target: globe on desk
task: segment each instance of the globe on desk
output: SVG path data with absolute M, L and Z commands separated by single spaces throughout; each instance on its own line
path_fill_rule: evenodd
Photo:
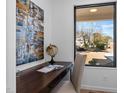
M 51 56 L 51 61 L 49 62 L 52 66 L 55 62 L 55 60 L 54 62 L 53 57 L 55 57 L 56 53 L 57 55 L 58 49 L 56 45 L 54 45 L 50 44 L 46 49 L 47 54 Z

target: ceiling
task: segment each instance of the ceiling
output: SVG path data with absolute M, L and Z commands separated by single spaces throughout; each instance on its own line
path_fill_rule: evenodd
M 106 6 L 98 7 L 84 8 L 76 9 L 76 20 L 79 21 L 87 21 L 100 20 L 113 19 L 113 13 L 114 13 L 113 9 L 114 9 L 112 5 L 110 6 Z M 90 12 L 91 9 L 97 9 L 97 11 L 95 12 Z

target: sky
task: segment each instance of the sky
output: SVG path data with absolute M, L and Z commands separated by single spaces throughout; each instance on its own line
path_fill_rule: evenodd
M 95 31 L 99 31 L 103 34 L 109 36 L 111 36 L 113 39 L 113 20 L 101 20 L 99 21 L 95 21 L 89 22 L 91 21 L 85 22 L 77 22 L 76 25 L 76 31 L 80 32 L 82 28 L 83 29 L 86 29 L 91 27 L 95 29 Z

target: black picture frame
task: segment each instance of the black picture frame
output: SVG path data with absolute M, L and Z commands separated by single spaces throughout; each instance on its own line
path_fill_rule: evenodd
M 114 9 L 113 22 L 114 27 L 113 25 L 114 33 L 113 37 L 114 35 L 114 65 L 112 66 L 102 66 L 98 65 L 100 66 L 94 65 L 84 65 L 86 66 L 99 67 L 109 67 L 116 68 L 117 66 L 117 35 L 116 22 L 116 17 L 117 17 L 116 13 L 116 9 L 117 3 L 115 2 L 110 2 L 106 3 L 100 3 L 94 4 L 84 5 L 74 6 L 74 59 L 75 61 L 76 53 L 76 9 L 85 8 L 97 7 L 108 6 L 113 5 Z

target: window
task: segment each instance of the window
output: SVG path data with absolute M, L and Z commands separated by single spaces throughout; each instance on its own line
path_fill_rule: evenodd
M 116 3 L 115 3 L 111 2 L 113 3 L 108 3 L 91 5 L 77 6 L 74 8 L 75 12 L 75 23 L 74 21 L 75 27 L 75 42 L 74 46 L 75 50 L 75 55 L 78 51 L 78 53 L 85 54 L 87 55 L 87 58 L 85 64 L 86 66 L 111 67 L 116 67 Z

